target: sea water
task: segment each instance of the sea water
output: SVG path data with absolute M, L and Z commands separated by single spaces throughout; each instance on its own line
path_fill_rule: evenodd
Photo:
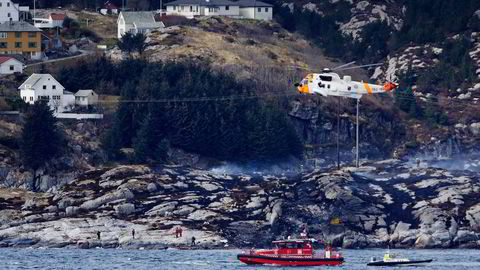
M 129 269 L 134 270 L 175 269 L 181 270 L 190 269 L 208 269 L 217 270 L 240 269 L 245 270 L 282 269 L 407 269 L 451 270 L 456 269 L 480 269 L 480 250 L 466 249 L 420 250 L 391 250 L 391 253 L 396 253 L 412 259 L 435 259 L 432 263 L 417 267 L 408 266 L 384 267 L 372 267 L 366 266 L 371 257 L 382 258 L 385 250 L 379 249 L 357 250 L 341 250 L 345 258 L 344 265 L 337 267 L 300 267 L 252 266 L 246 265 L 238 261 L 236 255 L 241 251 L 237 250 L 134 250 L 108 249 L 91 249 L 87 250 L 79 249 L 14 249 L 6 248 L 0 250 L 0 269 L 43 269 L 47 270 L 60 269 L 85 269 L 100 270 Z

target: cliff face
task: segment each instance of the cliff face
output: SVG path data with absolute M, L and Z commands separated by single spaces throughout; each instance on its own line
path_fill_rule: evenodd
M 238 247 L 267 246 L 271 240 L 298 233 L 301 224 L 308 223 L 311 236 L 333 241 L 337 245 L 345 247 L 382 247 L 388 245 L 398 247 L 477 247 L 480 202 L 476 195 L 479 191 L 478 174 L 466 172 L 449 172 L 441 169 L 423 168 L 413 168 L 397 160 L 389 160 L 354 169 L 328 172 L 317 171 L 292 177 L 265 175 L 228 175 L 172 166 L 153 168 L 142 166 L 126 166 L 88 171 L 54 193 L 30 193 L 22 190 L 2 189 L 0 193 L 0 246 L 48 246 L 52 247 L 75 246 L 84 248 L 96 246 L 134 248 L 142 247 L 149 248 L 185 245 L 193 235 L 202 247 L 218 247 L 233 246 Z M 182 227 L 184 232 L 181 238 L 174 238 L 174 229 Z M 136 231 L 136 238 L 132 240 L 131 229 Z M 96 235 L 97 231 L 102 233 L 99 241 Z

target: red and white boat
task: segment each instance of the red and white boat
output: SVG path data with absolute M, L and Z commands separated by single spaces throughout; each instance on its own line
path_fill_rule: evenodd
M 334 251 L 331 246 L 326 246 L 322 253 L 314 250 L 313 246 L 316 241 L 315 239 L 288 239 L 286 240 L 274 241 L 275 248 L 270 250 L 260 249 L 262 250 L 249 250 L 237 255 L 237 258 L 242 262 L 248 264 L 265 264 L 287 266 L 335 266 L 343 264 L 344 259 L 341 253 Z

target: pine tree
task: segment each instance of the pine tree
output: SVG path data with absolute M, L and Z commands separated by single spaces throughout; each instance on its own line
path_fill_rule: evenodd
M 22 136 L 21 153 L 24 166 L 30 168 L 33 172 L 33 178 L 34 182 L 33 191 L 38 191 L 39 185 L 36 175 L 37 170 L 50 160 L 59 154 L 64 144 L 64 141 L 56 126 L 56 120 L 47 104 L 43 102 L 36 102 L 30 109 L 26 116 L 25 123 L 22 132 Z

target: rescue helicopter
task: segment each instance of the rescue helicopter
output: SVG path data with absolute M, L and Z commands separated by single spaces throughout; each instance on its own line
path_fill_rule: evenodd
M 294 84 L 298 92 L 305 94 L 320 94 L 323 96 L 335 96 L 339 97 L 356 98 L 356 110 L 356 166 L 359 167 L 359 102 L 361 97 L 365 94 L 372 95 L 370 94 L 385 93 L 390 92 L 398 87 L 398 83 L 392 82 L 387 82 L 383 85 L 371 84 L 367 82 L 352 81 L 351 76 L 346 75 L 341 78 L 338 74 L 333 71 L 338 70 L 342 70 L 375 66 L 382 65 L 382 63 L 363 65 L 361 66 L 347 67 L 355 63 L 355 61 L 339 66 L 333 69 L 326 68 L 325 67 L 321 73 L 310 73 L 298 83 Z M 340 123 L 339 112 L 337 109 L 337 168 L 340 169 L 339 138 L 338 134 L 340 133 L 339 127 Z
M 320 94 L 324 96 L 335 96 L 360 99 L 365 94 L 387 93 L 398 87 L 398 84 L 394 82 L 387 82 L 383 85 L 372 84 L 365 82 L 352 81 L 351 76 L 346 75 L 342 78 L 333 70 L 341 70 L 366 67 L 378 65 L 381 64 L 371 64 L 367 65 L 344 68 L 345 67 L 354 63 L 355 62 L 350 62 L 350 63 L 340 66 L 334 69 L 326 68 L 325 67 L 321 73 L 310 73 L 298 83 L 294 85 L 298 92 L 305 94 Z

